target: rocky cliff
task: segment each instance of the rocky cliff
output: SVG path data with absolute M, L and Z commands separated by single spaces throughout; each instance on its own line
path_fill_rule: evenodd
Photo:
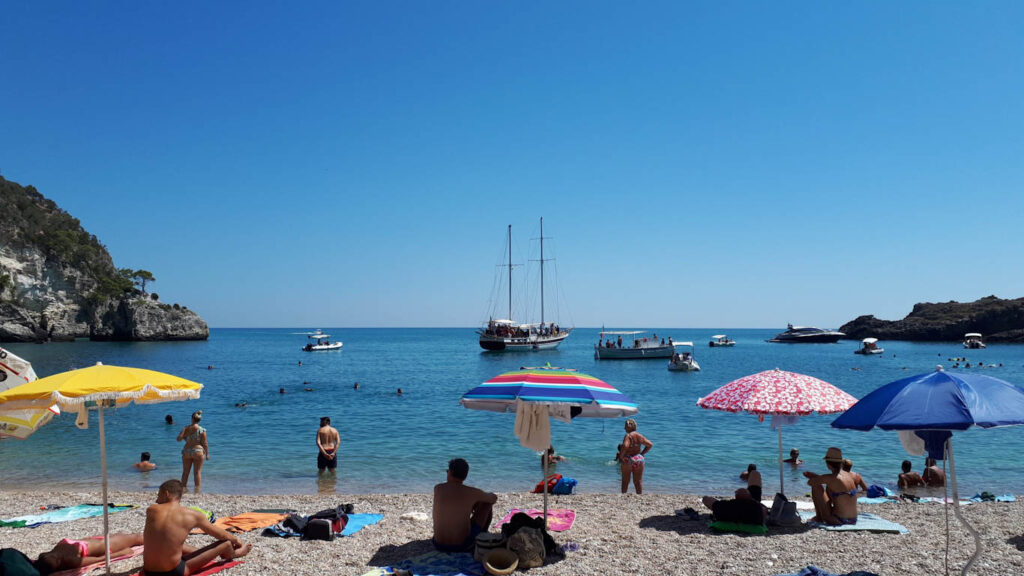
M 952 301 L 944 303 L 918 303 L 904 319 L 895 321 L 880 320 L 871 315 L 861 316 L 838 328 L 850 339 L 874 337 L 884 340 L 933 341 L 960 341 L 967 332 L 982 332 L 985 342 L 1007 342 L 1024 343 L 1024 299 L 1002 299 L 990 295 L 973 302 L 963 303 Z
M 208 326 L 196 313 L 182 307 L 157 302 L 154 296 L 136 288 L 126 271 L 116 269 L 110 255 L 97 238 L 84 230 L 78 221 L 30 186 L 24 187 L 0 177 L 0 341 L 38 341 L 89 338 L 95 340 L 195 340 L 209 338 Z

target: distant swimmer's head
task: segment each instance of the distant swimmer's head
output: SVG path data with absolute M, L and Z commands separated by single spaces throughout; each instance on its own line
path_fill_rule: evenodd
M 330 417 L 320 417 L 320 425 L 321 427 L 330 425 L 331 421 Z
M 757 467 L 756 464 L 752 463 L 750 463 L 747 468 L 748 472 L 756 471 Z
M 901 468 L 904 473 L 909 473 L 911 470 L 912 466 L 912 462 L 909 460 L 904 460 L 903 462 L 902 460 Z
M 632 432 L 637 430 L 637 422 L 633 419 L 627 419 L 625 422 L 625 430 L 628 432 Z
M 180 500 L 184 491 L 184 487 L 180 480 L 173 479 L 172 480 L 168 480 L 161 484 L 158 491 L 157 503 L 165 503 Z
M 165 416 L 165 423 L 169 425 L 174 423 L 173 417 L 170 413 Z
M 798 458 L 800 453 L 799 450 L 794 448 L 790 450 L 790 457 L 793 458 Z
M 448 471 L 452 476 L 454 478 L 463 481 L 467 478 L 469 470 L 469 464 L 465 459 L 459 458 L 449 460 L 448 467 Z
M 152 455 L 148 452 L 142 452 L 140 456 L 140 461 L 147 462 L 150 460 L 151 456 Z
M 199 410 L 194 412 L 191 416 L 192 422 L 193 424 L 197 424 L 201 421 L 202 417 L 202 410 Z

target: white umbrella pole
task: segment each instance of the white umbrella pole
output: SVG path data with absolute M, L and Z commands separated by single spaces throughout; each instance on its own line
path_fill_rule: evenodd
M 544 526 L 545 532 L 547 527 L 548 509 L 548 489 L 547 489 L 549 473 L 549 466 L 548 453 L 546 450 L 543 456 L 544 469 L 542 482 L 543 484 L 543 510 Z
M 778 456 L 779 466 L 780 482 L 779 493 L 784 496 L 784 479 L 783 468 L 784 468 L 783 459 L 782 427 L 779 425 L 778 432 Z
M 99 429 L 101 460 L 102 488 L 103 521 L 104 529 L 105 553 L 105 570 L 107 575 L 110 575 L 109 517 L 108 506 L 108 491 L 106 461 L 105 438 L 104 416 L 103 409 L 103 400 L 98 402 L 99 408 Z
M 975 551 L 961 570 L 961 575 L 966 576 L 971 565 L 975 562 L 982 552 L 982 544 L 979 533 L 973 528 L 961 514 L 957 484 L 952 442 L 951 436 L 947 442 L 951 480 L 953 495 L 953 505 L 955 514 L 960 522 L 964 525 L 973 536 L 975 543 Z

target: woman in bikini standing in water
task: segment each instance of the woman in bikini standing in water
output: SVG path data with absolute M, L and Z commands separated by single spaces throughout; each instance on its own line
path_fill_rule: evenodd
M 177 437 L 178 441 L 186 441 L 182 453 L 183 473 L 181 479 L 182 485 L 187 487 L 187 482 L 190 470 L 194 468 L 194 487 L 197 494 L 201 492 L 201 471 L 204 461 L 210 458 L 206 430 L 198 424 L 202 417 L 202 410 L 192 413 L 192 423 L 184 428 Z
M 642 494 L 642 480 L 645 463 L 644 455 L 653 447 L 652 442 L 636 431 L 638 427 L 634 419 L 628 419 L 625 423 L 626 434 L 623 439 L 618 457 L 620 463 L 622 479 L 621 490 L 623 494 L 627 493 L 631 476 L 637 494 Z

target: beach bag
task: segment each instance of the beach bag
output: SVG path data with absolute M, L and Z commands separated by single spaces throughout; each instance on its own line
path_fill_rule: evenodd
M 23 553 L 13 548 L 3 548 L 0 552 L 0 576 L 39 576 L 39 572 L 34 566 L 29 558 Z
M 292 513 L 287 516 L 282 523 L 283 527 L 297 534 L 302 534 L 307 526 L 307 521 L 306 517 Z
M 562 474 L 554 474 L 547 479 L 547 493 L 553 493 L 553 489 L 562 478 Z M 537 483 L 535 488 L 532 491 L 532 493 L 542 493 L 544 490 L 544 481 L 542 481 Z
M 870 485 L 865 493 L 868 498 L 874 498 L 883 497 L 887 496 L 887 492 L 883 487 L 876 485 Z
M 567 495 L 573 493 L 577 484 L 577 479 L 562 477 L 551 490 L 551 494 L 558 495 Z
M 354 509 L 352 504 L 345 504 L 332 509 L 326 509 L 318 512 L 310 516 L 308 520 L 319 519 L 326 520 L 331 523 L 332 529 L 335 533 L 339 533 L 343 531 L 348 521 L 348 515 L 346 511 Z
M 515 532 L 508 540 L 508 548 L 516 554 L 519 559 L 518 569 L 526 569 L 544 565 L 545 553 L 545 543 L 540 528 L 522 527 Z
M 479 562 L 483 562 L 489 552 L 494 549 L 499 548 L 505 548 L 507 544 L 507 540 L 504 534 L 498 533 L 481 532 L 476 538 L 474 553 L 474 559 Z
M 329 520 L 320 518 L 315 518 L 309 520 L 303 533 L 301 540 L 323 540 L 330 541 L 334 539 L 334 533 L 332 529 L 332 524 Z
M 788 500 L 782 493 L 776 493 L 767 521 L 767 524 L 775 526 L 798 526 L 803 524 L 797 511 L 796 503 Z

